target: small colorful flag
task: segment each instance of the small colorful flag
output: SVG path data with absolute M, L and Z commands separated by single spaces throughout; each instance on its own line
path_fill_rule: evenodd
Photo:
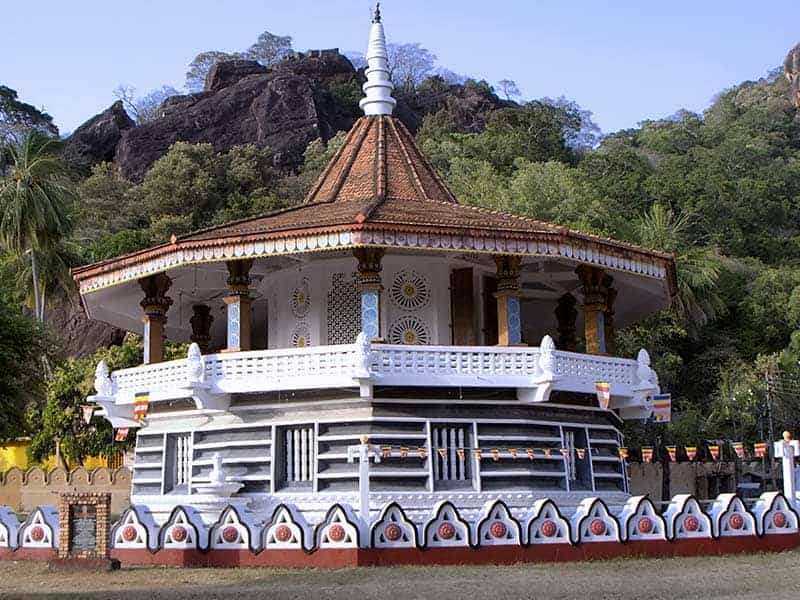
M 709 451 L 713 460 L 716 461 L 719 459 L 720 455 L 720 446 L 718 445 L 709 445 Z
M 546 458 L 551 458 L 552 453 L 552 449 L 550 448 L 544 448 L 543 451 Z
M 474 454 L 477 460 L 480 461 L 482 457 L 482 449 L 478 448 L 475 448 L 474 450 Z
M 624 447 L 620 447 L 619 450 L 619 454 L 620 460 L 627 460 L 629 456 L 629 453 L 628 448 Z
M 418 447 L 417 451 L 420 459 L 425 459 L 427 456 L 427 451 L 425 447 Z
M 444 461 L 447 457 L 447 449 L 445 448 L 439 448 L 438 451 L 439 454 Z
M 676 456 L 677 452 L 676 446 L 667 446 L 667 450 L 670 461 L 671 462 L 676 462 Z
M 530 461 L 534 460 L 535 457 L 534 450 L 533 448 L 527 448 L 526 451 L 528 457 Z
M 125 427 L 126 428 L 117 428 L 115 431 L 115 442 L 124 442 L 127 438 L 129 432 L 129 428 Z
M 491 454 L 494 462 L 495 461 L 496 462 L 500 460 L 500 453 L 499 449 L 495 448 L 491 450 Z
M 763 458 L 767 456 L 767 444 L 764 442 L 754 443 L 754 455 L 759 458 Z
M 465 450 L 462 448 L 458 448 L 456 451 L 458 457 L 462 462 L 465 458 Z
M 744 444 L 741 442 L 733 442 L 733 447 L 736 454 L 739 459 L 743 460 L 745 457 L 745 453 Z
M 577 455 L 579 460 L 583 460 L 585 457 L 585 449 L 581 448 L 577 448 L 576 451 Z
M 407 447 L 401 447 L 400 450 L 400 457 L 403 458 L 407 458 L 409 453 L 409 448 Z
M 595 382 L 595 388 L 597 397 L 600 408 L 607 410 L 609 406 L 611 394 L 610 393 L 610 384 L 607 382 Z
M 94 413 L 96 407 L 93 405 L 81 405 L 82 412 L 82 416 L 85 423 L 89 424 L 91 420 Z
M 671 421 L 671 394 L 667 393 L 668 394 L 657 394 L 653 396 L 653 414 L 655 422 L 664 423 Z
M 518 450 L 517 448 L 509 448 L 509 452 L 512 459 L 516 459 L 517 458 Z
M 685 449 L 687 456 L 690 461 L 694 461 L 696 457 L 697 453 L 697 447 L 686 447 Z
M 642 458 L 642 462 L 647 463 L 652 462 L 653 454 L 653 447 L 642 447 L 641 450 Z
M 567 448 L 560 448 L 560 452 L 561 452 L 563 458 L 566 459 L 569 457 L 570 453 L 569 449 Z
M 385 446 L 381 448 L 381 454 L 382 458 L 391 458 L 392 456 L 392 447 L 390 446 Z
M 149 392 L 137 392 L 134 397 L 134 416 L 139 421 L 143 421 L 147 416 L 149 404 Z

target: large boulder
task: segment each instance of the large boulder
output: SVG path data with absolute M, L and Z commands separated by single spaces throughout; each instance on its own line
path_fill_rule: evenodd
M 60 297 L 47 310 L 46 317 L 49 328 L 60 341 L 60 346 L 66 356 L 78 358 L 91 355 L 100 348 L 105 348 L 122 343 L 126 334 L 123 330 L 117 329 L 99 321 L 88 319 L 77 297 Z
M 235 145 L 250 143 L 273 149 L 277 167 L 293 169 L 301 164 L 304 150 L 309 142 L 317 138 L 328 139 L 338 131 L 349 129 L 357 115 L 351 110 L 344 109 L 338 97 L 343 89 L 359 86 L 358 76 L 349 60 L 334 50 L 295 55 L 269 70 L 248 61 L 237 60 L 220 63 L 208 77 L 208 90 L 203 93 L 170 99 L 162 108 L 162 116 L 154 121 L 126 130 L 117 148 L 116 161 L 125 177 L 134 180 L 141 179 L 149 167 L 175 142 L 210 143 L 218 151 L 226 151 Z
M 800 43 L 790 50 L 785 59 L 784 64 L 784 74 L 789 81 L 791 86 L 791 98 L 796 107 L 800 108 Z
M 115 160 L 116 150 L 124 131 L 134 128 L 135 124 L 125 110 L 121 101 L 117 101 L 106 110 L 93 117 L 77 128 L 65 142 L 64 155 L 65 160 L 76 168 L 85 172 L 93 165 L 105 161 L 109 162 Z

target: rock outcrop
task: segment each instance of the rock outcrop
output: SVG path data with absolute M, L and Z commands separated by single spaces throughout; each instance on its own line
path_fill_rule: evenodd
M 791 89 L 791 98 L 796 107 L 800 108 L 800 43 L 787 53 L 784 63 L 784 73 L 790 83 Z
M 92 165 L 105 161 L 114 161 L 116 154 L 116 150 L 124 131 L 134 128 L 135 124 L 126 112 L 121 101 L 117 101 L 106 110 L 93 117 L 77 128 L 67 140 L 64 149 L 64 158 L 77 169 L 86 172 Z
M 48 326 L 61 342 L 60 347 L 68 357 L 83 357 L 91 355 L 100 348 L 106 348 L 117 344 L 121 344 L 127 332 L 98 321 L 88 319 L 77 297 L 65 298 L 57 299 L 48 309 L 46 314 Z
M 125 131 L 116 152 L 116 161 L 125 177 L 134 180 L 141 179 L 147 169 L 177 141 L 212 144 L 217 151 L 225 151 L 235 145 L 252 143 L 262 147 L 268 146 L 273 150 L 277 167 L 295 169 L 300 163 L 307 144 L 318 137 L 327 140 L 340 130 L 348 130 L 357 115 L 351 110 L 344 109 L 337 97 L 342 89 L 357 88 L 359 84 L 357 74 L 348 59 L 334 50 L 312 52 L 291 57 L 270 70 L 250 61 L 238 60 L 219 63 L 208 75 L 207 90 L 202 93 L 168 99 L 162 106 L 162 116 L 156 120 Z

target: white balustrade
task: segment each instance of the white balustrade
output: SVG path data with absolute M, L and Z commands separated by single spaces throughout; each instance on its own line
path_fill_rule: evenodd
M 209 395 L 287 390 L 356 387 L 366 379 L 371 385 L 420 386 L 502 387 L 529 390 L 545 385 L 550 389 L 593 394 L 595 382 L 601 381 L 610 383 L 612 396 L 623 401 L 626 408 L 640 403 L 641 393 L 657 389 L 657 378 L 641 354 L 638 360 L 625 359 L 553 350 L 552 340 L 544 339 L 542 347 L 438 346 L 418 346 L 358 343 L 354 344 L 213 354 L 200 357 L 190 352 L 188 359 L 153 364 L 114 372 L 108 381 L 102 371 L 96 378 L 106 393 L 112 391 L 116 404 L 130 404 L 136 392 L 149 392 L 151 401 L 184 397 L 200 381 Z M 650 378 L 643 382 L 642 373 Z

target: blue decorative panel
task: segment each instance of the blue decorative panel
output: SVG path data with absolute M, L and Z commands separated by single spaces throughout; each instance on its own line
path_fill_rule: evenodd
M 514 296 L 508 296 L 507 301 L 508 329 L 509 333 L 509 344 L 519 344 L 522 342 L 521 331 L 521 314 L 519 297 Z
M 369 338 L 378 338 L 380 327 L 379 324 L 379 295 L 377 291 L 371 290 L 361 291 L 361 313 L 362 329 Z

